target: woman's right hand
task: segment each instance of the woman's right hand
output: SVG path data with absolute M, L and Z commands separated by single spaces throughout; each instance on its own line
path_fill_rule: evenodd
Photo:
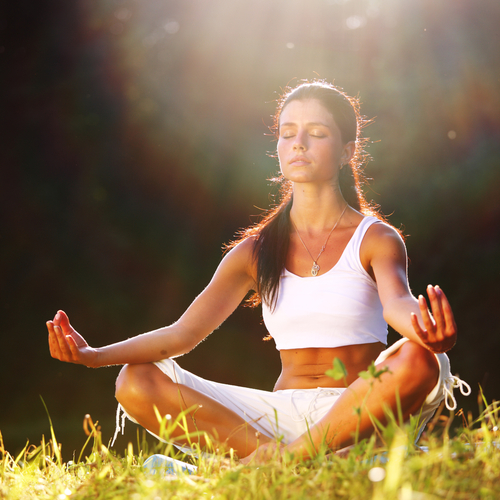
M 48 339 L 51 356 L 61 361 L 84 365 L 88 367 L 93 367 L 97 366 L 97 351 L 88 345 L 84 338 L 71 326 L 68 316 L 62 311 L 58 311 L 53 320 L 46 323 L 49 335 Z

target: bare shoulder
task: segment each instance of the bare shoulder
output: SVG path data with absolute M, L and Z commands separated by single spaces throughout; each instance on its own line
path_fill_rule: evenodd
M 385 222 L 379 222 L 371 225 L 368 229 L 361 245 L 360 254 L 361 262 L 367 271 L 372 275 L 372 265 L 373 261 L 380 258 L 401 261 L 406 261 L 406 246 L 401 236 L 395 228 Z
M 372 224 L 368 229 L 365 235 L 362 245 L 368 248 L 383 248 L 392 249 L 390 248 L 398 249 L 405 248 L 404 242 L 398 231 L 393 226 L 381 221 L 380 222 Z
M 234 260 L 251 261 L 253 260 L 253 253 L 255 241 L 256 237 L 249 237 L 242 241 L 237 244 L 226 253 L 224 259 L 229 258 Z
M 254 279 L 255 275 L 255 261 L 253 253 L 255 238 L 253 237 L 249 237 L 239 243 L 228 251 L 225 255 L 219 267 L 220 271 L 226 270 L 227 271 L 245 274 Z

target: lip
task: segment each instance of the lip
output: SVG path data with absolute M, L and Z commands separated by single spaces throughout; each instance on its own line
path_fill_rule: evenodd
M 304 156 L 296 156 L 292 158 L 289 163 L 292 164 L 303 164 L 303 165 L 312 163 Z

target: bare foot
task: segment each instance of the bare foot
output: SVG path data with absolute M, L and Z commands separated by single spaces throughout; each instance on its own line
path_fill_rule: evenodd
M 249 455 L 241 459 L 240 462 L 244 465 L 248 465 L 249 463 L 258 464 L 262 464 L 267 463 L 273 460 L 281 460 L 283 450 L 285 446 L 283 444 L 279 444 L 275 442 L 270 442 L 265 444 L 261 445 L 253 452 Z

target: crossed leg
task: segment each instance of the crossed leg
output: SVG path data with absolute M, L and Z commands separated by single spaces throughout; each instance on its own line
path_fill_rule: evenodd
M 331 450 L 338 450 L 353 444 L 356 430 L 360 439 L 368 437 L 374 432 L 371 415 L 383 424 L 387 424 L 386 408 L 390 409 L 394 415 L 398 416 L 398 399 L 403 420 L 407 421 L 411 415 L 418 414 L 428 395 L 437 384 L 440 369 L 434 354 L 414 342 L 407 341 L 398 350 L 377 366 L 378 370 L 389 368 L 378 380 L 368 381 L 362 378 L 355 380 L 341 396 L 323 418 L 310 429 L 310 433 L 300 436 L 286 447 L 289 452 L 304 458 L 310 455 L 313 448 L 317 450 L 325 441 Z M 360 417 L 355 413 L 355 409 L 361 407 Z
M 125 365 L 120 372 L 116 384 L 116 398 L 129 415 L 133 417 L 138 423 L 156 435 L 160 434 L 160 426 L 154 409 L 154 405 L 162 416 L 170 414 L 175 418 L 180 412 L 185 411 L 189 434 L 202 431 L 199 442 L 202 447 L 206 444 L 204 439 L 203 432 L 207 433 L 219 443 L 234 449 L 239 457 L 247 456 L 259 446 L 273 440 L 260 433 L 237 414 L 212 398 L 190 387 L 174 382 L 155 365 L 148 364 Z M 185 431 L 179 427 L 172 432 L 172 437 L 176 438 L 181 442 L 186 442 Z
M 390 370 L 372 383 L 361 378 L 356 379 L 330 409 L 325 416 L 306 433 L 287 445 L 287 449 L 298 457 L 308 457 L 311 453 L 311 443 L 316 450 L 325 440 L 333 451 L 353 444 L 356 429 L 361 440 L 374 432 L 370 414 L 382 422 L 386 422 L 385 407 L 389 407 L 396 416 L 398 411 L 398 393 L 403 419 L 407 420 L 410 415 L 418 413 L 427 396 L 435 386 L 439 375 L 439 367 L 434 354 L 417 344 L 410 341 L 403 344 L 400 349 L 378 365 L 377 370 L 386 367 Z M 140 424 L 155 434 L 159 434 L 159 424 L 153 408 L 155 404 L 161 415 L 170 414 L 175 417 L 179 412 L 195 407 L 187 416 L 189 432 L 205 431 L 220 442 L 234 449 L 240 457 L 246 457 L 257 449 L 264 454 L 275 446 L 274 440 L 261 434 L 234 412 L 212 398 L 187 386 L 175 383 L 153 364 L 127 365 L 121 371 L 117 381 L 116 397 L 125 410 Z M 360 420 L 354 413 L 354 409 L 362 407 Z M 185 432 L 179 429 L 172 437 L 179 437 Z M 205 440 L 199 439 L 202 446 Z

